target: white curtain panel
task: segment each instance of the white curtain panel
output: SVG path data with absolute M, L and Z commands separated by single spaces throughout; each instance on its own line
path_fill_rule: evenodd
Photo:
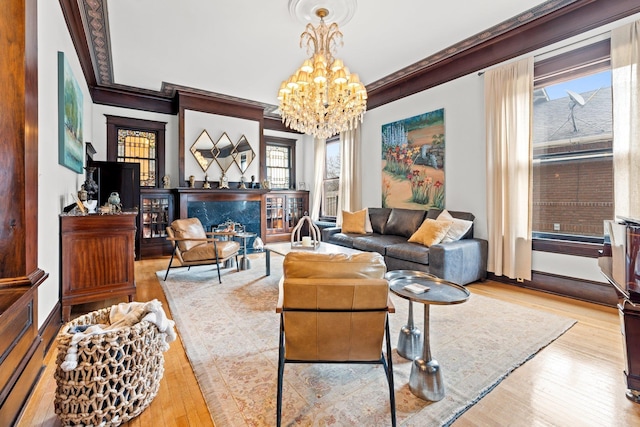
M 488 270 L 497 275 L 504 275 L 513 279 L 531 279 L 531 193 L 531 161 L 532 155 L 531 136 L 533 81 L 533 57 L 524 59 L 485 72 L 485 100 L 487 156 L 487 206 L 489 251 L 488 256 Z
M 611 35 L 612 86 L 613 98 L 613 122 L 614 186 L 615 215 L 636 218 L 640 218 L 640 121 L 639 117 L 640 109 L 640 21 L 636 21 L 612 30 Z
M 361 192 L 360 165 L 359 161 L 360 157 L 360 147 L 361 143 L 360 128 L 349 130 L 340 133 L 340 152 L 341 166 L 339 184 L 339 190 L 336 225 L 342 225 L 342 210 L 353 211 L 361 209 Z
M 314 183 L 312 197 L 311 218 L 314 222 L 319 220 L 321 203 L 323 196 L 323 184 L 325 163 L 326 141 L 325 139 L 314 138 Z

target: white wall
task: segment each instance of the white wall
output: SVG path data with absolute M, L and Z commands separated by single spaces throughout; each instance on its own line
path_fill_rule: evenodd
M 446 145 L 445 174 L 446 196 L 445 205 L 448 209 L 472 212 L 476 217 L 474 226 L 475 236 L 482 238 L 487 238 L 486 189 L 486 147 L 484 117 L 484 79 L 474 73 L 366 112 L 363 125 L 362 140 L 364 145 L 362 163 L 363 177 L 363 206 L 381 207 L 381 126 L 385 124 L 441 108 L 445 108 L 445 131 Z M 597 264 L 597 259 L 541 252 L 533 252 L 532 270 L 606 283 Z M 596 38 L 602 38 L 611 29 L 640 18 L 638 14 L 530 53 L 536 57 L 551 56 L 565 50 L 566 46 L 577 47 L 585 40 L 592 42 Z
M 71 194 L 76 194 L 84 180 L 84 174 L 78 174 L 58 163 L 58 50 L 63 52 L 83 93 L 83 133 L 85 141 L 91 135 L 92 125 L 92 101 L 72 42 L 70 37 L 58 2 L 47 1 L 38 3 L 38 234 L 38 266 L 50 275 L 38 289 L 38 326 L 40 327 L 52 311 L 59 298 L 59 215 L 63 207 L 73 202 Z M 73 256 L 82 256 L 82 254 L 73 254 Z

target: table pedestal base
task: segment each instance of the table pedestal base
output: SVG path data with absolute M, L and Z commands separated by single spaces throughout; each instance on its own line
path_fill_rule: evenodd
M 421 356 L 421 352 L 423 344 L 422 341 L 422 334 L 420 330 L 414 326 L 413 313 L 413 305 L 412 301 L 409 301 L 409 312 L 407 324 L 402 327 L 399 334 L 397 348 L 397 353 L 402 357 L 411 360 L 413 360 Z
M 436 360 L 425 361 L 422 359 L 417 359 L 413 361 L 410 376 L 409 387 L 411 392 L 418 397 L 430 401 L 441 401 L 445 396 L 445 389 L 440 366 Z
M 250 260 L 248 257 L 244 256 L 239 259 L 239 266 L 240 270 L 247 270 L 251 268 L 251 265 Z

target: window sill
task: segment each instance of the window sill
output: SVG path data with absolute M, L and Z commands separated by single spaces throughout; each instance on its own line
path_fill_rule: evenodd
M 599 258 L 599 253 L 598 251 L 602 249 L 603 245 L 602 243 L 595 243 L 577 242 L 562 240 L 538 238 L 534 238 L 533 241 L 532 248 L 534 251 L 554 253 L 592 258 Z

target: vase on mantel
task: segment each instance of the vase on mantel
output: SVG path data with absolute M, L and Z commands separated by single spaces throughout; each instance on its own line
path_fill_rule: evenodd
M 87 200 L 96 200 L 96 195 L 98 191 L 98 185 L 94 180 L 93 175 L 97 167 L 85 167 L 86 173 L 86 179 L 84 184 L 84 188 L 87 193 Z

